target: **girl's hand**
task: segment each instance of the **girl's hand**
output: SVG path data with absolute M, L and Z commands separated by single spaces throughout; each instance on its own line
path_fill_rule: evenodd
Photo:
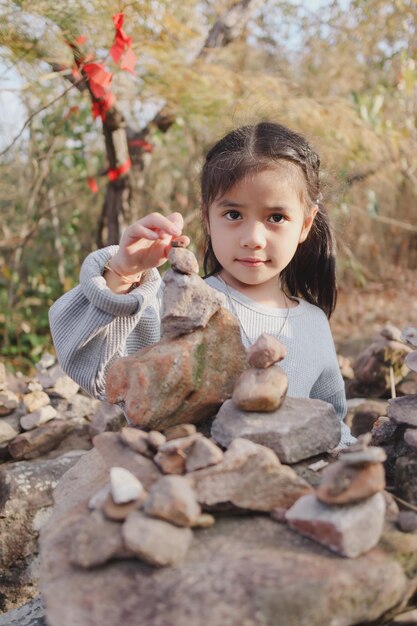
M 181 214 L 176 212 L 166 217 L 159 213 L 154 212 L 135 222 L 125 230 L 121 238 L 118 251 L 111 261 L 111 267 L 124 276 L 129 277 L 135 276 L 136 278 L 145 270 L 157 267 L 165 263 L 171 240 L 178 240 L 186 247 L 190 242 L 189 238 L 182 235 L 183 223 L 183 218 Z

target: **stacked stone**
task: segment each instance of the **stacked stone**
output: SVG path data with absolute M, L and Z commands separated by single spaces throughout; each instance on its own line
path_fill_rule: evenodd
M 198 274 L 198 264 L 192 252 L 184 248 L 172 248 L 167 256 L 172 268 L 164 274 L 164 290 L 161 316 L 162 322 L 162 338 L 158 343 L 140 350 L 134 355 L 118 359 L 109 370 L 106 383 L 106 395 L 110 403 L 123 403 L 128 418 L 133 423 L 149 429 L 165 429 L 174 424 L 196 422 L 213 416 L 224 401 L 231 396 L 235 379 L 247 366 L 245 350 L 241 342 L 239 326 L 233 315 L 223 308 L 225 301 L 223 294 L 211 288 Z
M 7 375 L 4 364 L 0 363 L 0 461 L 23 460 L 38 458 L 54 450 L 70 435 L 76 434 L 75 439 L 85 439 L 80 447 L 87 449 L 92 448 L 88 430 L 90 422 L 99 402 L 79 393 L 79 386 L 61 369 L 53 355 L 46 352 L 36 366 L 36 376 Z
M 386 500 L 383 493 L 385 485 L 385 476 L 383 464 L 387 456 L 381 448 L 368 446 L 370 434 L 359 437 L 358 443 L 341 452 L 338 461 L 330 465 L 323 471 L 322 480 L 315 493 L 300 498 L 286 514 L 286 520 L 292 528 L 324 545 L 333 551 L 343 556 L 353 558 L 367 552 L 377 544 L 382 533 L 386 509 Z
M 341 427 L 333 406 L 320 400 L 301 398 L 287 398 L 288 379 L 283 369 L 277 364 L 286 356 L 286 347 L 272 336 L 263 333 L 247 351 L 248 362 L 251 367 L 243 372 L 236 381 L 232 397 L 222 405 L 212 425 L 211 435 L 221 446 L 228 447 L 234 439 L 242 437 L 269 447 L 276 453 L 281 462 L 291 464 L 328 451 L 339 444 Z
M 393 456 L 395 491 L 401 498 L 413 507 L 417 506 L 417 394 L 410 394 L 389 400 L 388 417 L 392 432 L 395 433 L 396 445 L 392 455 Z M 405 359 L 405 364 L 410 371 L 417 373 L 417 328 L 409 327 L 402 332 L 402 340 L 408 345 L 410 350 Z M 408 532 L 417 530 L 417 515 L 414 509 L 401 511 L 397 522 L 401 530 Z
M 225 453 L 212 441 L 196 431 L 194 424 L 183 424 L 169 428 L 163 433 L 156 431 L 147 432 L 128 426 L 119 433 L 105 432 L 94 438 L 95 447 L 108 471 L 107 480 L 89 500 L 89 511 L 81 516 L 73 532 L 70 557 L 71 564 L 86 568 L 98 566 L 113 558 L 136 557 L 155 566 L 172 565 L 183 560 L 191 545 L 195 528 L 206 528 L 215 524 L 215 518 L 203 509 L 238 509 L 269 512 L 279 507 L 287 509 L 301 496 L 311 491 L 311 487 L 290 468 L 281 465 L 275 454 L 270 450 L 246 440 L 236 440 Z

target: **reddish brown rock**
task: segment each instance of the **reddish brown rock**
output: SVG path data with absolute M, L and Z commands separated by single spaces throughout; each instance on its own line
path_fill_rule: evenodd
M 180 476 L 165 476 L 153 485 L 144 506 L 144 510 L 148 515 L 169 521 L 179 526 L 191 527 L 195 524 L 201 513 L 201 509 L 197 501 L 196 496 L 190 482 L 186 477 Z
M 194 442 L 190 450 L 186 454 L 186 471 L 190 472 L 216 464 L 222 461 L 223 457 L 223 451 L 213 442 L 206 437 L 202 437 Z
M 384 490 L 385 486 L 385 472 L 382 464 L 378 463 L 370 463 L 361 467 L 350 465 L 345 465 L 338 461 L 324 468 L 322 475 L 322 479 L 320 484 L 316 491 L 317 498 L 322 502 L 330 504 L 345 504 L 357 502 L 370 497 L 376 493 Z
M 189 275 L 194 274 L 198 274 L 199 270 L 199 266 L 196 258 L 194 254 L 189 250 L 185 248 L 175 247 L 170 249 L 167 257 L 169 262 L 176 271 L 185 274 Z
M 26 432 L 19 435 L 9 443 L 8 448 L 9 452 L 13 459 L 17 460 L 28 459 L 34 459 L 56 448 L 66 436 L 70 433 L 73 428 L 71 424 L 63 420 L 53 420 L 31 431 Z
M 373 496 L 356 504 L 348 506 L 329 506 L 322 503 L 312 494 L 301 497 L 286 514 L 286 520 L 292 528 L 324 545 L 333 551 L 343 556 L 354 558 L 368 551 L 378 544 L 383 529 L 385 514 L 385 501 L 382 493 L 378 493 Z
M 184 422 L 197 422 L 213 415 L 227 398 L 231 396 L 236 378 L 246 366 L 246 355 L 241 341 L 238 323 L 228 311 L 222 309 L 212 317 L 209 327 L 178 338 L 174 342 L 167 339 L 139 351 L 133 356 L 121 358 L 113 364 L 108 373 L 106 389 L 109 401 L 114 403 L 124 401 L 127 415 L 134 423 L 151 429 L 164 430 L 170 426 Z
M 247 351 L 248 361 L 251 368 L 266 368 L 282 360 L 287 355 L 287 347 L 281 343 L 273 336 L 264 333 L 259 336 L 255 343 L 250 346 Z
M 184 450 L 170 450 L 166 451 L 158 451 L 154 458 L 154 461 L 164 474 L 176 474 L 181 475 L 185 473 L 186 456 Z
M 181 528 L 162 520 L 150 518 L 145 516 L 140 512 L 133 512 L 127 518 L 122 527 L 122 532 L 125 544 L 128 549 L 141 559 L 153 565 L 160 566 L 174 565 L 184 559 L 191 545 L 193 537 L 192 531 L 188 528 L 183 527 Z
M 258 369 L 252 368 L 244 371 L 237 380 L 234 389 L 232 397 L 233 401 L 237 407 L 245 411 L 268 412 L 277 410 L 281 405 L 285 397 L 288 387 L 288 379 L 286 373 L 278 366 L 274 366 L 264 369 Z

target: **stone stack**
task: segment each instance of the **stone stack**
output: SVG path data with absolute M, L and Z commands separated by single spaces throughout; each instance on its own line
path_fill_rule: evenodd
M 224 401 L 231 396 L 236 377 L 247 367 L 246 355 L 241 341 L 238 321 L 223 306 L 225 296 L 207 285 L 197 274 L 198 266 L 195 257 L 189 250 L 182 248 L 172 248 L 167 257 L 172 267 L 164 276 L 164 289 L 162 309 L 162 339 L 157 343 L 140 350 L 134 355 L 118 359 L 109 370 L 106 383 L 106 395 L 110 403 L 123 402 L 127 416 L 132 423 L 150 429 L 164 429 L 180 423 L 198 422 L 213 416 Z
M 417 394 L 409 394 L 389 401 L 388 416 L 396 430 L 398 442 L 396 448 L 394 471 L 395 490 L 398 495 L 413 506 L 417 506 Z M 402 338 L 412 350 L 405 358 L 405 365 L 412 371 L 417 373 L 417 328 L 409 327 L 403 330 Z M 415 516 L 417 520 L 416 512 L 412 512 L 409 517 Z
M 208 511 L 233 510 L 270 512 L 276 508 L 287 509 L 301 496 L 311 491 L 310 486 L 289 467 L 282 466 L 274 453 L 268 449 L 243 439 L 236 440 L 225 453 L 212 441 L 196 431 L 193 424 L 185 424 L 167 430 L 165 434 L 157 431 L 146 432 L 132 427 L 126 427 L 119 433 L 106 432 L 94 438 L 94 445 L 105 467 L 105 479 L 88 500 L 88 507 L 81 515 L 72 533 L 70 559 L 71 564 L 84 568 L 95 567 L 115 558 L 134 557 L 156 566 L 172 565 L 183 560 L 192 543 L 194 528 L 206 528 L 215 524 L 215 518 Z
M 244 438 L 271 448 L 283 463 L 294 463 L 328 451 L 336 446 L 340 442 L 341 427 L 333 406 L 320 400 L 301 398 L 286 398 L 288 382 L 284 369 L 275 364 L 285 358 L 286 348 L 272 336 L 264 334 L 248 349 L 248 361 L 251 368 L 244 371 L 236 381 L 232 397 L 222 405 L 212 425 L 211 435 L 221 446 L 228 447 L 235 438 Z
M 364 435 L 359 438 L 358 443 L 351 446 L 339 455 L 339 460 L 329 466 L 323 471 L 322 480 L 315 493 L 300 498 L 286 514 L 286 520 L 292 528 L 324 545 L 334 552 L 346 557 L 356 557 L 368 551 L 377 544 L 382 533 L 384 523 L 386 507 L 383 491 L 385 486 L 385 477 L 383 463 L 387 456 L 381 448 L 368 446 L 370 435 Z

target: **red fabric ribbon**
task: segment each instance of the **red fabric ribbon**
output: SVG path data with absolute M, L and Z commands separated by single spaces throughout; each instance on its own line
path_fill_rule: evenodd
M 145 152 L 152 152 L 154 147 L 153 144 L 141 139 L 136 139 L 128 141 L 129 146 L 137 146 L 142 147 Z
M 114 181 L 121 177 L 124 174 L 130 170 L 131 166 L 131 161 L 129 157 L 122 165 L 115 169 L 109 169 L 107 173 L 107 175 L 110 181 Z
M 115 96 L 110 92 L 105 94 L 102 98 L 93 102 L 92 107 L 92 114 L 94 119 L 100 116 L 103 122 L 104 122 L 106 118 L 106 112 L 115 104 L 116 100 Z
M 93 177 L 89 177 L 87 180 L 89 188 L 90 188 L 93 193 L 97 193 L 99 191 L 98 186 L 94 178 Z
M 113 45 L 110 51 L 111 56 L 117 65 L 121 61 L 120 65 L 121 69 L 135 73 L 134 68 L 137 61 L 137 58 L 132 49 L 132 41 L 131 37 L 128 37 L 122 28 L 124 20 L 124 13 L 119 13 L 112 16 L 115 29 L 115 37 Z

